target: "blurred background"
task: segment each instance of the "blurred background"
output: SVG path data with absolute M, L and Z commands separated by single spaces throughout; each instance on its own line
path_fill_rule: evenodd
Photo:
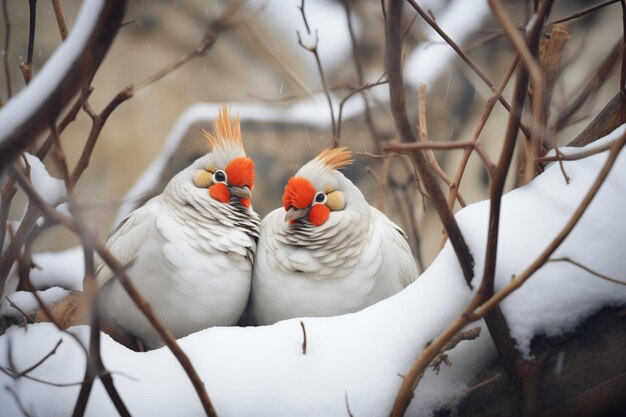
M 305 162 L 332 143 L 331 117 L 314 55 L 299 45 L 297 31 L 306 47 L 315 44 L 317 33 L 319 56 L 325 79 L 334 96 L 334 115 L 337 119 L 338 102 L 364 83 L 373 83 L 384 77 L 384 29 L 380 1 L 282 0 L 255 0 L 244 3 L 231 19 L 238 24 L 221 34 L 211 50 L 142 90 L 113 113 L 102 132 L 89 167 L 77 185 L 78 198 L 90 223 L 104 239 L 128 191 L 160 153 L 171 129 L 186 109 L 197 103 L 230 103 L 232 111 L 239 111 L 247 154 L 255 159 L 257 176 L 252 205 L 262 216 L 278 206 L 286 180 Z M 234 2 L 213 0 L 130 1 L 124 24 L 92 84 L 91 106 L 98 112 L 125 86 L 141 81 L 197 47 L 210 23 L 233 7 Z M 426 82 L 428 130 L 430 141 L 470 141 L 491 92 L 408 5 L 406 10 L 405 71 L 409 116 L 417 123 L 417 81 Z M 621 10 L 618 2 L 563 25 L 571 35 L 563 51 L 560 74 L 554 92 L 552 118 L 559 121 L 556 136 L 561 146 L 570 142 L 619 90 L 619 54 L 606 61 L 622 34 Z M 441 224 L 415 187 L 410 161 L 403 156 L 392 159 L 388 183 L 382 191 L 378 185 L 383 160 L 357 154 L 355 164 L 344 171 L 362 190 L 370 204 L 380 207 L 407 232 L 421 268 L 428 266 L 440 249 Z M 513 57 L 512 49 L 482 0 L 430 1 L 421 3 L 497 85 Z M 354 151 L 377 153 L 380 140 L 397 139 L 388 103 L 388 86 L 382 85 L 366 91 L 376 133 L 374 138 L 363 111 L 363 98 L 357 93 L 345 104 L 340 141 Z M 25 87 L 18 65 L 25 60 L 28 42 L 29 1 L 6 1 L 10 26 L 8 43 L 6 22 L 0 23 L 0 50 L 9 67 L 13 95 Z M 51 2 L 38 1 L 33 70 L 34 78 L 61 41 Z M 200 131 L 210 125 L 205 119 L 191 125 L 160 175 L 154 191 L 159 192 L 170 177 L 204 152 Z M 487 198 L 487 174 L 479 159 L 473 154 L 459 190 L 467 204 Z M 508 116 L 499 103 L 479 139 L 493 162 L 497 160 Z M 92 123 L 83 111 L 61 136 L 72 167 L 77 161 Z M 608 77 L 573 114 L 563 117 L 578 92 L 595 79 L 597 69 L 604 61 L 609 68 Z M 36 251 L 57 251 L 74 246 L 79 242 L 68 233 L 52 229 L 36 244 Z M 599 2 L 556 0 L 549 21 Z M 438 162 L 450 178 L 454 177 L 462 151 L 436 152 Z M 528 16 L 526 2 L 504 2 L 516 24 L 523 25 Z M 61 3 L 70 31 L 82 2 L 67 0 Z M 24 196 L 17 196 L 10 219 L 19 219 L 24 208 Z M 0 80 L 0 97 L 7 102 L 8 94 L 4 68 Z M 356 43 L 354 50 L 348 27 L 348 10 Z M 308 34 L 299 6 L 303 4 L 309 30 Z M 354 53 L 361 64 L 362 76 L 358 74 Z M 262 117 L 270 109 L 276 117 Z M 510 99 L 510 87 L 503 94 Z M 46 166 L 54 174 L 53 163 Z

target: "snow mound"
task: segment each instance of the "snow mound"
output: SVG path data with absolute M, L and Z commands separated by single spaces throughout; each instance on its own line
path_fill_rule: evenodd
M 467 286 L 449 243 L 418 280 L 400 293 L 358 313 L 338 317 L 302 319 L 307 332 L 307 352 L 303 355 L 300 319 L 287 320 L 271 326 L 240 328 L 211 328 L 183 338 L 180 343 L 201 376 L 219 416 L 284 416 L 303 415 L 346 416 L 346 400 L 355 417 L 388 415 L 402 380 L 398 374 L 403 374 L 425 345 L 456 319 L 473 295 Z M 521 272 L 549 243 L 575 211 L 607 158 L 607 152 L 581 160 L 564 163 L 572 182 L 566 186 L 558 166 L 554 164 L 529 185 L 506 194 L 503 199 L 497 270 L 497 288 L 504 286 L 514 274 Z M 519 290 L 501 304 L 521 353 L 529 354 L 529 342 L 537 334 L 557 335 L 569 330 L 604 306 L 626 303 L 626 287 L 604 281 L 566 263 L 548 263 Z M 105 364 L 113 373 L 116 386 L 132 415 L 204 415 L 190 382 L 167 348 L 141 353 L 132 352 L 103 335 L 102 350 Z M 626 243 L 626 225 L 622 220 L 626 197 L 626 157 L 622 154 L 578 225 L 554 256 L 567 256 L 599 272 L 618 278 L 626 268 L 626 258 L 620 254 Z M 59 338 L 65 340 L 56 353 L 29 375 L 54 383 L 75 383 L 82 380 L 85 365 L 83 353 L 75 342 L 49 324 L 37 324 L 27 330 L 12 326 L 0 340 L 0 364 L 8 366 L 9 349 L 17 371 L 31 366 L 51 350 Z M 461 343 L 449 354 L 453 365 L 437 375 L 429 370 L 418 387 L 407 415 L 425 416 L 458 394 L 496 355 L 487 331 L 483 331 L 478 339 Z M 76 386 L 60 388 L 22 378 L 16 381 L 0 373 L 0 385 L 11 387 L 33 415 L 70 415 L 80 387 Z M 476 261 L 476 277 L 482 274 L 489 209 L 486 200 L 459 211 L 457 218 Z M 116 412 L 98 381 L 88 403 L 87 416 L 110 416 Z M 4 416 L 18 416 L 22 414 L 9 390 L 0 390 Z M 609 142 L 626 131 L 626 124 L 594 145 Z M 86 341 L 88 328 L 83 326 L 71 329 Z

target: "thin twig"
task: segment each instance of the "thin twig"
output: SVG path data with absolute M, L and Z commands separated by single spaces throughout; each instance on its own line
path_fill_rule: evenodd
M 20 313 L 24 326 L 25 329 L 28 329 L 28 324 L 33 322 L 32 318 L 27 314 L 7 296 L 3 297 L 6 299 L 10 306 Z
M 626 281 L 619 280 L 593 270 L 587 266 L 575 261 L 568 257 L 563 257 L 559 258 L 551 258 L 546 262 L 566 262 L 571 264 L 588 272 L 597 277 L 610 282 L 621 285 L 626 285 Z
M 331 98 L 318 51 L 319 38 L 318 33 L 316 29 L 315 37 L 315 41 L 313 45 L 309 46 L 304 45 L 299 31 L 297 31 L 298 44 L 304 49 L 312 53 L 315 59 L 320 78 L 328 104 L 331 118 L 332 134 L 332 142 L 333 146 L 339 146 L 339 138 L 337 135 L 337 126 L 335 120 L 334 111 Z
M 354 417 L 354 416 L 350 408 L 347 391 L 344 392 L 344 397 L 345 401 L 346 409 L 348 416 L 349 417 Z
M 441 28 L 432 17 L 419 6 L 415 0 L 408 0 L 409 3 L 417 12 L 450 46 L 469 67 L 470 67 L 496 96 L 496 89 L 493 83 L 485 73 L 480 68 Z M 511 106 L 501 94 L 497 94 L 497 98 L 509 113 L 511 111 Z M 531 130 L 520 124 L 520 128 L 526 137 L 531 137 Z
M 62 343 L 64 339 L 59 339 L 53 348 L 41 359 L 31 366 L 17 373 L 16 374 L 16 378 L 22 377 L 27 375 L 43 364 L 46 360 L 56 353 L 57 350 Z
M 133 97 L 134 91 L 131 85 L 121 90 L 98 115 L 91 113 L 92 119 L 92 126 L 80 157 L 71 175 L 71 183 L 75 185 L 87 167 L 96 144 L 102 130 L 108 118 L 117 107 L 122 103 Z M 88 102 L 85 98 L 82 104 L 84 109 L 90 109 Z
M 486 123 L 490 116 L 499 95 L 501 95 L 509 81 L 519 61 L 519 57 L 517 54 L 507 69 L 503 78 L 493 95 L 488 99 L 481 117 L 472 137 L 472 142 L 477 143 L 478 140 Z M 450 189 L 448 197 L 448 205 L 452 210 L 456 199 L 456 195 L 459 191 L 466 167 L 472 152 L 472 148 L 466 148 L 464 152 L 456 172 L 454 181 L 455 187 Z M 490 165 L 488 169 L 490 176 L 493 176 L 494 167 Z
M 301 4 L 298 7 L 301 13 L 304 24 L 307 31 L 307 35 L 311 33 L 306 16 L 304 9 L 305 4 L 305 0 L 301 0 Z
M 65 21 L 64 15 L 59 0 L 51 0 L 52 5 L 59 30 L 60 35 L 62 40 L 66 39 L 68 35 L 68 30 L 67 25 Z
M 9 61 L 9 50 L 11 30 L 11 25 L 7 5 L 7 0 L 2 0 L 3 14 L 5 29 L 4 58 L 3 59 L 5 72 L 5 76 L 7 89 L 8 99 L 12 98 L 12 88 L 10 72 Z
M 391 152 L 406 153 L 417 150 L 452 150 L 474 148 L 476 144 L 470 141 L 466 142 L 417 142 L 403 143 L 391 141 L 382 143 L 382 150 L 386 152 Z
M 65 383 L 58 383 L 49 381 L 39 378 L 28 375 L 24 375 L 23 378 L 29 380 L 46 385 L 60 388 L 71 387 L 79 386 L 85 383 L 85 381 Z M 15 375 L 13 370 L 0 366 L 0 371 L 11 378 Z
M 304 321 L 300 321 L 300 325 L 302 330 L 303 335 L 302 350 L 302 354 L 305 355 L 306 355 L 307 349 L 307 336 L 305 326 L 303 322 Z
M 351 16 L 352 13 L 349 0 L 343 0 L 344 9 L 346 14 L 347 25 L 350 36 L 352 48 L 352 61 L 353 59 L 358 85 L 365 85 L 362 58 L 359 52 L 359 47 L 355 33 Z M 364 92 L 360 92 L 365 106 L 364 113 L 365 121 L 369 131 L 372 140 L 378 151 L 380 151 L 379 144 L 380 138 L 381 136 L 375 125 L 368 96 Z M 341 117 L 339 117 L 338 126 L 338 130 L 340 133 L 341 125 Z M 385 77 L 381 77 L 382 80 Z
M 626 0 L 621 0 L 622 18 L 623 33 L 622 42 L 622 60 L 621 65 L 620 88 L 622 98 L 626 100 Z M 622 123 L 625 119 L 624 114 L 624 109 L 622 109 Z
M 37 0 L 29 0 L 29 34 L 27 54 L 27 59 L 26 64 L 30 67 L 32 67 L 32 63 L 34 47 L 35 37 L 36 15 L 36 6 Z
M 549 22 L 546 26 L 552 26 L 550 25 L 561 23 L 581 17 L 585 15 L 596 11 L 602 8 L 617 2 L 621 0 L 606 0 L 604 1 L 584 9 L 578 11 L 574 13 L 559 19 Z
M 338 113 L 336 134 L 339 142 L 341 136 L 341 132 L 343 112 L 344 107 L 346 102 L 352 97 L 356 94 L 361 93 L 366 104 L 366 109 L 369 109 L 369 105 L 367 104 L 367 100 L 363 92 L 377 86 L 386 84 L 389 82 L 385 79 L 372 83 L 367 83 L 353 90 L 343 97 L 339 104 L 339 108 Z
M 571 161 L 583 159 L 593 155 L 601 153 L 611 149 L 611 148 L 617 140 L 616 140 L 591 149 L 569 154 L 561 154 L 561 156 L 546 156 L 535 159 L 537 163 L 541 163 L 561 160 L 562 161 Z

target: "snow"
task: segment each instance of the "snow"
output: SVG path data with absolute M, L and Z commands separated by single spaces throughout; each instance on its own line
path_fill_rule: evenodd
M 33 110 L 38 109 L 41 105 L 43 100 L 49 97 L 54 89 L 66 75 L 74 61 L 88 40 L 89 36 L 99 17 L 103 4 L 103 0 L 88 0 L 83 3 L 71 32 L 63 43 L 46 62 L 44 66 L 32 80 L 29 85 L 5 104 L 0 112 L 0 143 L 9 136 L 29 117 Z
M 34 295 L 27 291 L 19 291 L 11 294 L 8 298 L 26 314 L 31 315 L 37 311 L 39 307 L 39 305 Z M 47 305 L 51 305 L 62 299 L 68 295 L 70 291 L 57 287 L 53 287 L 45 290 L 37 292 L 43 302 Z M 18 319 L 23 316 L 18 310 L 11 306 L 6 298 L 2 300 L 0 308 L 0 316 L 14 317 Z
M 84 257 L 82 247 L 77 247 L 57 252 L 43 252 L 33 254 L 33 261 L 36 267 L 31 269 L 30 276 L 31 282 L 35 289 L 39 289 L 44 290 L 53 287 L 58 287 L 68 290 L 82 290 L 83 286 L 84 266 Z M 19 278 L 17 273 L 17 269 L 14 265 L 9 274 L 4 287 L 0 300 L 1 302 L 7 294 L 11 299 L 16 290 L 19 283 Z
M 307 355 L 301 352 L 302 336 L 299 319 L 287 320 L 271 326 L 240 328 L 211 328 L 180 339 L 180 344 L 198 370 L 219 416 L 285 416 L 302 415 L 347 416 L 345 397 L 355 417 L 388 415 L 401 382 L 401 377 L 424 346 L 460 314 L 473 295 L 464 282 L 463 275 L 449 243 L 432 264 L 408 289 L 361 312 L 343 316 L 303 319 L 307 335 Z M 556 163 L 527 186 L 506 194 L 503 199 L 496 286 L 501 288 L 532 261 L 562 228 L 588 191 L 607 156 L 607 152 L 581 160 L 564 163 L 572 182 L 567 186 Z M 540 269 L 523 287 L 503 302 L 502 307 L 521 352 L 527 354 L 530 339 L 537 334 L 555 335 L 572 330 L 580 321 L 607 305 L 626 304 L 626 287 L 604 281 L 565 263 L 551 263 Z M 133 415 L 204 415 L 189 381 L 167 347 L 144 353 L 132 352 L 103 335 L 102 348 L 104 363 L 113 373 L 116 386 Z M 615 249 L 626 246 L 626 224 L 622 222 L 626 183 L 626 156 L 621 155 L 587 212 L 554 256 L 568 256 L 616 279 L 626 268 L 626 259 Z M 32 365 L 49 351 L 60 337 L 65 340 L 56 353 L 30 375 L 56 383 L 81 381 L 84 370 L 84 356 L 77 344 L 48 324 L 35 324 L 25 330 L 15 326 L 0 338 L 0 364 L 8 366 L 8 349 L 18 370 Z M 478 340 L 461 342 L 450 354 L 452 368 L 443 367 L 439 375 L 429 369 L 417 389 L 407 415 L 425 416 L 460 393 L 497 354 L 484 327 Z M 33 415 L 69 415 L 80 387 L 60 388 L 24 379 L 16 381 L 0 373 L 0 385 L 12 387 Z M 486 201 L 468 206 L 456 215 L 476 261 L 476 277 L 482 275 L 489 208 Z M 115 412 L 100 383 L 96 382 L 86 414 L 92 416 L 112 416 Z M 6 416 L 22 415 L 9 391 L 0 389 L 0 401 Z M 598 143 L 606 143 L 626 131 L 626 124 Z M 89 329 L 83 326 L 72 329 L 86 341 Z M 566 154 L 573 149 L 561 148 Z
M 38 267 L 31 270 L 30 276 L 33 286 L 38 289 L 42 289 L 54 286 L 58 286 L 70 290 L 82 290 L 83 286 L 84 266 L 84 257 L 82 247 L 76 247 L 58 252 L 43 252 L 33 254 L 33 261 Z
M 41 160 L 35 156 L 28 153 L 24 153 L 30 167 L 30 178 L 40 196 L 49 204 L 53 205 L 57 205 L 66 197 L 66 188 L 64 183 L 62 180 L 52 177 L 48 172 Z
M 418 15 L 418 20 L 422 26 L 427 27 L 426 34 L 428 40 L 420 45 L 412 51 L 407 60 L 405 70 L 405 79 L 408 84 L 416 87 L 421 83 L 428 85 L 433 83 L 446 69 L 451 67 L 451 61 L 457 57 L 456 52 L 429 26 Z M 480 27 L 482 22 L 489 16 L 490 11 L 486 0 L 455 0 L 450 2 L 446 8 L 442 10 L 440 15 L 436 16 L 438 25 L 444 30 L 455 43 L 462 45 L 465 39 Z
M 179 117 L 164 143 L 161 151 L 128 192 L 115 220 L 115 225 L 121 221 L 137 207 L 137 201 L 152 190 L 158 184 L 159 178 L 168 161 L 185 135 L 194 124 L 202 122 L 211 123 L 215 120 L 222 103 L 198 103 L 187 108 L 183 114 Z M 260 121 L 268 123 L 295 124 L 329 128 L 331 117 L 326 97 L 320 93 L 306 100 L 299 101 L 286 108 L 268 107 L 263 105 L 243 103 L 234 103 L 230 104 L 231 111 L 239 113 L 241 123 L 248 121 Z M 344 105 L 342 119 L 345 121 L 364 112 L 364 101 L 357 95 L 353 95 Z M 388 87 L 385 85 L 375 87 L 371 90 L 379 97 L 388 97 Z M 331 95 L 335 116 L 337 117 L 340 100 Z

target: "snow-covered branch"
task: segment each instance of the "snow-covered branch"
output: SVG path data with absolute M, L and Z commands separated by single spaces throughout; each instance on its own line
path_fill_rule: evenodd
M 99 0 L 85 0 L 72 32 L 29 85 L 5 104 L 0 110 L 0 169 L 37 138 L 38 134 L 45 129 L 54 121 L 76 93 L 91 79 L 99 67 L 115 36 L 124 14 L 126 0 L 105 1 Z

